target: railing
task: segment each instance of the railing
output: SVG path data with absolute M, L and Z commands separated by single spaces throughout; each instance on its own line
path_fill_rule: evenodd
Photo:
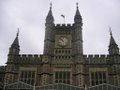
M 20 81 L 10 84 L 4 86 L 3 90 L 120 90 L 120 86 L 117 86 L 105 83 L 93 86 L 89 86 L 88 88 L 85 84 L 85 87 L 81 87 L 68 84 L 60 83 L 51 84 L 43 86 L 34 86 L 36 85 L 33 86 Z

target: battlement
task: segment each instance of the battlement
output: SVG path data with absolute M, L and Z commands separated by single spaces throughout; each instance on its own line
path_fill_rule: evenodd
M 23 58 L 38 58 L 42 57 L 42 55 L 34 54 L 21 54 L 20 57 Z
M 107 58 L 109 56 L 107 55 L 101 55 L 97 54 L 95 55 L 84 55 L 83 54 L 84 58 L 89 58 L 93 59 L 97 58 L 101 59 L 100 58 L 104 59 L 102 58 Z
M 55 24 L 55 27 L 57 28 L 64 27 L 62 28 L 66 27 L 64 28 L 69 28 L 73 26 L 73 24 Z
M 106 64 L 107 62 L 108 55 L 86 55 L 82 56 L 85 58 L 87 64 Z

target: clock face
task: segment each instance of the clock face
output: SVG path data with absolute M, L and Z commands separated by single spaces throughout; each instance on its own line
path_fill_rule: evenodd
M 61 46 L 66 46 L 68 43 L 68 39 L 65 37 L 60 37 L 58 41 L 58 44 Z

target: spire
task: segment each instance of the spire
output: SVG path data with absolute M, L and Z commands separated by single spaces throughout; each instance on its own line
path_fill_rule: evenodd
M 11 48 L 19 48 L 19 42 L 18 38 L 19 34 L 19 27 L 17 33 L 16 37 L 11 46 Z
M 110 40 L 109 49 L 109 53 L 110 55 L 119 54 L 119 50 L 118 46 L 115 41 L 113 37 L 111 28 L 109 28 L 110 34 Z
M 110 37 L 110 42 L 109 46 L 113 45 L 117 45 L 113 37 L 111 28 L 109 28 L 111 39 Z
M 76 3 L 76 9 L 77 7 L 76 13 L 74 18 L 74 22 L 77 23 L 82 23 L 82 18 L 79 11 L 78 3 Z
M 54 18 L 52 12 L 52 3 L 50 3 L 50 9 L 48 14 L 46 18 L 46 23 L 54 23 Z
M 80 14 L 78 6 L 78 1 L 76 4 L 77 9 L 76 12 L 76 16 L 80 16 Z

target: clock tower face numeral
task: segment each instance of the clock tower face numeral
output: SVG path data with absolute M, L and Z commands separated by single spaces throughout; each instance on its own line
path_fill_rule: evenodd
M 65 37 L 60 37 L 58 41 L 58 44 L 63 47 L 67 45 L 68 43 L 68 39 Z

